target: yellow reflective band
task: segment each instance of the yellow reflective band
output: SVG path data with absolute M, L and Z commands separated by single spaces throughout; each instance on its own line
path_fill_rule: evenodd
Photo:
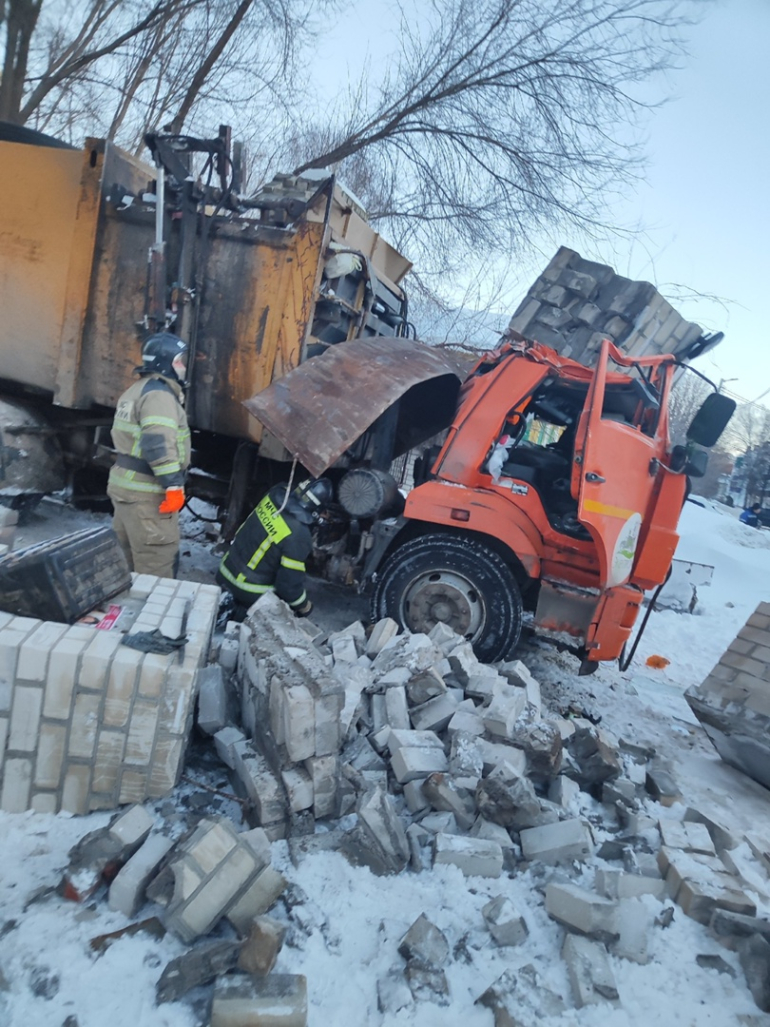
M 582 504 L 583 510 L 625 520 L 635 515 L 634 511 L 629 510 L 612 505 L 605 504 L 594 500 L 584 500 Z
M 272 543 L 279 543 L 291 534 L 291 530 L 269 497 L 265 497 L 256 508 L 255 512 L 260 523 L 266 532 Z
M 113 483 L 128 490 L 148 493 L 163 494 L 166 489 L 161 485 L 156 483 L 136 481 L 133 476 L 135 472 L 129 471 L 125 474 L 113 473 L 112 479 Z
M 136 435 L 140 434 L 140 430 L 139 426 L 132 422 L 122 421 L 124 420 L 115 419 L 111 429 L 125 432 L 129 434 Z
M 252 584 L 248 582 L 243 574 L 233 575 L 223 562 L 218 569 L 224 578 L 242 590 L 254 594 L 263 594 L 274 589 L 273 584 Z
M 261 544 L 248 561 L 247 566 L 253 571 L 261 561 L 268 549 L 272 546 L 272 541 L 268 536 Z
M 303 562 L 282 556 L 280 562 L 282 567 L 298 571 L 305 572 L 306 568 Z
M 179 429 L 178 422 L 172 418 L 157 416 L 148 416 L 141 419 L 140 424 L 142 428 L 150 426 L 158 426 L 171 428 L 175 431 Z
M 181 472 L 181 464 L 177 461 L 161 465 L 153 466 L 153 472 L 157 475 L 163 475 L 177 472 Z
M 300 597 L 296 600 L 288 604 L 292 608 L 300 605 L 306 601 L 307 595 L 304 590 Z

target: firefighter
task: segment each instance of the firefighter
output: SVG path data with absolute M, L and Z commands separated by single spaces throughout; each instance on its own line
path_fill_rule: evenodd
M 236 534 L 231 547 L 222 560 L 216 577 L 217 583 L 232 593 L 236 604 L 236 615 L 241 616 L 266 591 L 273 591 L 290 606 L 297 616 L 307 616 L 313 608 L 305 589 L 306 560 L 312 549 L 311 526 L 331 500 L 333 490 L 329 479 L 303 481 L 286 499 L 286 486 L 280 485 L 270 490 L 246 519 Z
M 183 404 L 188 348 L 185 342 L 169 331 L 151 335 L 143 345 L 141 366 L 135 369 L 141 377 L 119 399 L 112 428 L 112 440 L 118 456 L 110 472 L 107 492 L 114 506 L 113 526 L 132 571 L 174 578 L 178 569 L 180 540 L 178 515 L 185 501 L 184 476 L 190 462 L 190 433 Z

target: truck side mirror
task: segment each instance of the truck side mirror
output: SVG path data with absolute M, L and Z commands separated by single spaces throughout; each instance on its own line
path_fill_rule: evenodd
M 709 448 L 716 444 L 726 427 L 736 408 L 736 402 L 730 398 L 720 393 L 712 393 L 707 397 L 694 417 L 687 431 L 687 440 L 703 447 Z

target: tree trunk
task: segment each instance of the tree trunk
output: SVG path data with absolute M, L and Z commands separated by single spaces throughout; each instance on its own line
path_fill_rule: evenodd
M 10 0 L 7 15 L 6 45 L 0 82 L 0 120 L 4 120 L 17 124 L 24 124 L 20 113 L 29 56 L 30 41 L 40 14 L 42 0 Z

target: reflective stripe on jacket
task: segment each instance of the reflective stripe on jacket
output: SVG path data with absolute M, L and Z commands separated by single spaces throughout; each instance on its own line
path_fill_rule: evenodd
M 181 402 L 182 390 L 179 384 L 159 375 L 149 375 L 133 384 L 119 399 L 112 429 L 113 443 L 118 454 L 128 458 L 122 467 L 120 460 L 110 470 L 109 488 L 118 498 L 137 499 L 143 494 L 162 495 L 167 488 L 184 485 L 184 473 L 190 464 L 190 435 L 186 414 Z M 146 471 L 138 469 L 143 463 L 148 466 Z
M 280 486 L 268 493 L 246 519 L 237 532 L 230 549 L 221 562 L 217 577 L 220 582 L 232 591 L 238 601 L 249 606 L 265 592 L 274 590 L 280 598 L 294 608 L 306 602 L 305 582 L 306 560 L 312 549 L 312 537 L 308 527 L 286 512 L 277 513 L 284 493 Z

